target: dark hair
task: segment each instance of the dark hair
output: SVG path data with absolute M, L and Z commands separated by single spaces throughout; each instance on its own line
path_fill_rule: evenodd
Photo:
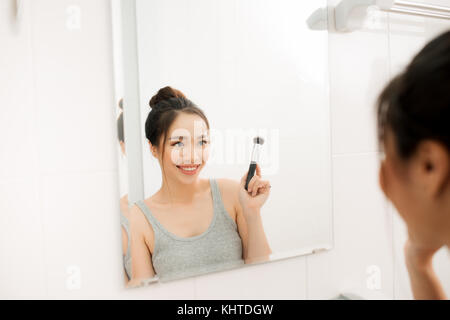
M 151 142 L 152 145 L 159 147 L 161 137 L 163 137 L 162 145 L 164 146 L 167 138 L 167 133 L 170 127 L 180 113 L 184 113 L 195 114 L 201 117 L 205 122 L 209 130 L 209 123 L 203 111 L 199 108 L 180 91 L 167 86 L 158 91 L 156 95 L 151 98 L 149 104 L 152 109 L 148 115 L 145 125 L 145 131 L 147 139 Z M 162 153 L 164 154 L 164 147 Z
M 117 126 L 118 138 L 119 142 L 124 142 L 124 129 L 123 110 L 123 98 L 119 101 L 118 105 L 120 109 L 121 109 L 120 114 L 117 120 Z
M 447 31 L 431 41 L 416 55 L 404 71 L 392 79 L 379 96 L 377 106 L 378 136 L 380 143 L 384 140 L 386 128 L 391 129 L 395 138 L 397 152 L 401 158 L 406 160 L 412 156 L 421 140 L 430 139 L 440 141 L 450 152 L 450 31 Z

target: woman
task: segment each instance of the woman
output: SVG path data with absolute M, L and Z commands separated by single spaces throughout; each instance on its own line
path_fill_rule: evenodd
M 444 246 L 450 247 L 450 32 L 446 32 L 428 43 L 414 58 L 405 71 L 393 79 L 380 95 L 378 102 L 378 128 L 379 136 L 385 155 L 380 167 L 380 186 L 387 197 L 397 209 L 407 226 L 409 238 L 404 247 L 405 259 L 415 299 L 447 299 L 443 289 L 432 268 L 432 260 L 434 253 Z
M 239 266 L 245 263 L 267 260 L 271 252 L 264 231 L 260 214 L 260 209 L 269 196 L 270 182 L 261 179 L 261 171 L 258 166 L 254 177 L 250 181 L 247 192 L 244 187 L 247 174 L 238 182 L 228 179 L 200 179 L 199 174 L 207 162 L 209 146 L 209 123 L 203 112 L 179 91 L 165 86 L 150 101 L 151 110 L 146 121 L 145 129 L 151 153 L 159 162 L 163 178 L 161 188 L 152 196 L 142 201 L 138 201 L 130 210 L 132 273 L 131 285 L 139 284 L 143 280 L 157 276 L 161 281 L 165 281 Z

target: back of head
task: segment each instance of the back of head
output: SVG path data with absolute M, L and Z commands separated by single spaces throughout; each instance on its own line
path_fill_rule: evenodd
M 395 77 L 385 88 L 378 99 L 378 131 L 381 142 L 387 127 L 394 133 L 398 155 L 406 160 L 414 153 L 419 142 L 425 139 L 432 139 L 440 142 L 450 150 L 450 30 L 433 39 L 416 55 L 404 71 Z

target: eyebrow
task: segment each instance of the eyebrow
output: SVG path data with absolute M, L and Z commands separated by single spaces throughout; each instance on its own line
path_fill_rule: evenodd
M 171 137 L 170 140 L 182 140 L 188 137 L 186 136 L 173 136 L 175 137 Z M 206 138 L 207 136 L 203 134 L 203 135 L 197 137 L 197 139 L 202 138 Z

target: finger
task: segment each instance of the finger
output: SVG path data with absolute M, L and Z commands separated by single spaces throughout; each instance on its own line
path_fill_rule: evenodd
M 256 175 L 260 177 L 261 179 L 261 169 L 259 165 L 260 164 L 256 164 Z
M 271 185 L 269 181 L 265 180 L 260 181 L 262 182 L 262 187 L 261 185 L 260 192 L 262 193 L 266 193 L 270 192 Z
M 255 176 L 252 177 L 248 183 L 248 188 L 249 192 L 251 190 L 253 190 L 253 188 L 255 181 L 256 181 L 260 178 L 259 177 L 255 175 Z
M 260 181 L 259 181 L 255 182 L 255 183 L 252 190 L 252 197 L 256 196 L 258 194 L 258 190 L 260 186 Z
M 258 181 L 259 181 L 260 178 L 257 176 L 253 176 L 250 181 L 248 187 L 248 191 L 251 192 L 252 192 L 252 191 L 254 188 L 255 183 Z
M 269 181 L 266 181 L 260 180 L 254 188 L 252 194 L 252 196 L 254 196 L 258 194 L 268 193 L 270 188 L 270 184 Z
M 248 174 L 248 171 L 246 171 L 246 172 L 242 178 L 241 177 L 240 186 L 241 188 L 245 188 L 245 185 Z

